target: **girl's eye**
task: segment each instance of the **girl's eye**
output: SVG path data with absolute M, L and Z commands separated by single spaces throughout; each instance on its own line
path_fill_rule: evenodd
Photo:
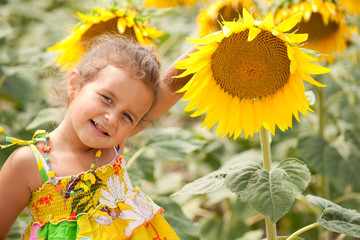
M 101 96 L 105 99 L 106 103 L 107 102 L 111 104 L 112 104 L 112 102 L 111 98 L 108 97 L 104 95 Z
M 127 113 L 123 113 L 123 117 L 124 115 L 129 121 L 130 119 L 131 124 L 133 121 L 133 120 L 131 116 Z

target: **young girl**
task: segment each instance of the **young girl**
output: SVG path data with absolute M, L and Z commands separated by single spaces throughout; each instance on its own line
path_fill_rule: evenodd
M 138 188 L 131 185 L 121 153 L 128 138 L 141 130 L 171 107 L 181 96 L 173 93 L 189 79 L 172 80 L 172 76 L 180 73 L 171 66 L 159 81 L 159 63 L 156 56 L 144 47 L 126 40 L 121 37 L 107 36 L 101 38 L 91 49 L 80 64 L 68 74 L 67 83 L 68 109 L 62 122 L 53 132 L 37 131 L 30 142 L 10 138 L 12 143 L 27 145 L 16 150 L 6 162 L 0 172 L 0 240 L 5 239 L 8 232 L 20 212 L 27 206 L 33 218 L 23 235 L 22 239 L 114 239 L 163 240 L 178 239 L 175 233 L 161 215 L 163 210 Z

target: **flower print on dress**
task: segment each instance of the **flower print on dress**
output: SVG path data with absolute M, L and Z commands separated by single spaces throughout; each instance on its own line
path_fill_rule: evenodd
M 126 195 L 125 190 L 125 182 L 120 180 L 118 175 L 114 175 L 113 177 L 110 176 L 107 181 L 107 185 L 110 192 L 104 189 L 100 189 L 101 193 L 103 197 L 99 197 L 99 204 L 107 206 L 111 208 L 115 208 L 118 206 L 116 202 L 123 201 Z
M 125 234 L 126 236 L 130 236 L 135 229 L 146 222 L 151 220 L 155 215 L 161 208 L 158 206 L 144 194 L 140 192 L 133 198 L 126 198 L 124 202 L 125 203 L 132 207 L 132 209 L 130 210 L 125 210 L 121 211 L 119 218 L 125 220 L 132 220 L 125 229 Z

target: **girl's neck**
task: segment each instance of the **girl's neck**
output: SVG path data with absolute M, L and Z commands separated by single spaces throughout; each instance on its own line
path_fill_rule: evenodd
M 73 132 L 68 132 L 64 130 L 68 129 L 61 123 L 54 131 L 50 133 L 49 140 L 49 144 L 52 150 L 50 152 L 49 156 L 51 160 L 52 168 L 58 176 L 67 176 L 76 174 L 80 172 L 84 172 L 89 170 L 92 163 L 94 163 L 95 155 L 99 149 L 86 146 L 76 138 L 76 134 Z M 114 158 L 116 154 L 113 147 L 109 148 L 101 149 L 102 154 L 94 168 L 105 165 L 109 162 Z M 69 166 L 73 166 L 70 171 Z
M 74 131 L 68 131 L 66 127 L 64 126 L 64 122 L 62 122 L 55 130 L 50 133 L 51 140 L 52 144 L 66 151 L 70 151 L 76 153 L 87 153 L 91 151 L 95 151 L 98 149 L 91 148 L 83 144 L 77 137 Z

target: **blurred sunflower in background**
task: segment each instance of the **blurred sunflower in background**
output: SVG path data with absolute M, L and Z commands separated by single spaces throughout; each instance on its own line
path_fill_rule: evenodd
M 320 56 L 319 59 L 324 59 L 330 63 L 335 59 L 339 52 L 343 55 L 343 51 L 347 46 L 347 42 L 352 39 L 351 32 L 352 27 L 347 24 L 345 20 L 345 15 L 346 13 L 344 8 L 333 1 L 309 0 L 303 0 L 296 4 L 291 5 L 288 7 L 282 7 L 277 10 L 275 16 L 275 22 L 278 22 L 295 14 L 301 12 L 303 13 L 303 17 L 297 26 L 290 30 L 291 32 L 296 31 L 299 33 L 308 33 L 309 37 L 306 46 L 308 48 L 324 54 L 326 56 Z
M 189 40 L 196 45 L 197 51 L 189 54 L 189 58 L 178 62 L 176 66 L 179 69 L 186 69 L 179 77 L 194 74 L 190 81 L 179 91 L 185 93 L 183 97 L 184 101 L 190 100 L 184 110 L 189 111 L 195 111 L 190 115 L 194 117 L 206 113 L 203 125 L 208 129 L 212 127 L 218 122 L 216 135 L 226 136 L 227 134 L 235 139 L 244 131 L 245 137 L 251 136 L 262 127 L 270 130 L 274 135 L 276 126 L 283 131 L 292 126 L 292 115 L 300 122 L 298 112 L 307 115 L 307 111 L 311 111 L 308 100 L 305 95 L 303 80 L 320 87 L 325 87 L 313 79 L 309 74 L 323 74 L 332 70 L 312 63 L 318 61 L 296 45 L 307 40 L 307 34 L 284 33 L 292 29 L 302 18 L 302 14 L 297 14 L 275 26 L 273 17 L 270 12 L 263 21 L 256 21 L 244 7 L 242 18 L 238 16 L 238 21 L 224 21 L 222 30 L 199 39 Z
M 142 44 L 153 44 L 152 39 L 160 37 L 163 33 L 163 31 L 159 31 L 154 27 L 147 27 L 147 22 L 139 18 L 139 13 L 137 10 L 130 8 L 122 8 L 118 9 L 114 8 L 108 10 L 100 8 L 96 8 L 91 15 L 86 15 L 79 12 L 76 14 L 81 21 L 72 31 L 68 37 L 53 46 L 49 47 L 48 50 L 56 52 L 58 55 L 55 59 L 58 65 L 65 69 L 72 67 L 82 58 L 86 50 L 85 44 L 98 35 L 106 33 L 117 33 L 129 36 Z
M 191 6 L 200 0 L 145 0 L 145 6 L 149 7 L 162 8 L 175 7 L 179 5 L 187 5 Z M 205 1 L 207 0 L 203 0 Z
M 360 4 L 359 0 L 338 0 L 339 4 L 345 6 L 349 12 L 355 14 L 355 13 L 360 14 Z
M 213 32 L 221 30 L 221 22 L 225 20 L 226 21 L 233 21 L 234 19 L 238 19 L 239 13 L 241 16 L 241 10 L 244 8 L 251 12 L 256 11 L 254 3 L 250 0 L 217 0 L 208 5 L 206 8 L 202 9 L 197 19 L 199 26 L 199 30 L 200 36 L 205 36 Z

